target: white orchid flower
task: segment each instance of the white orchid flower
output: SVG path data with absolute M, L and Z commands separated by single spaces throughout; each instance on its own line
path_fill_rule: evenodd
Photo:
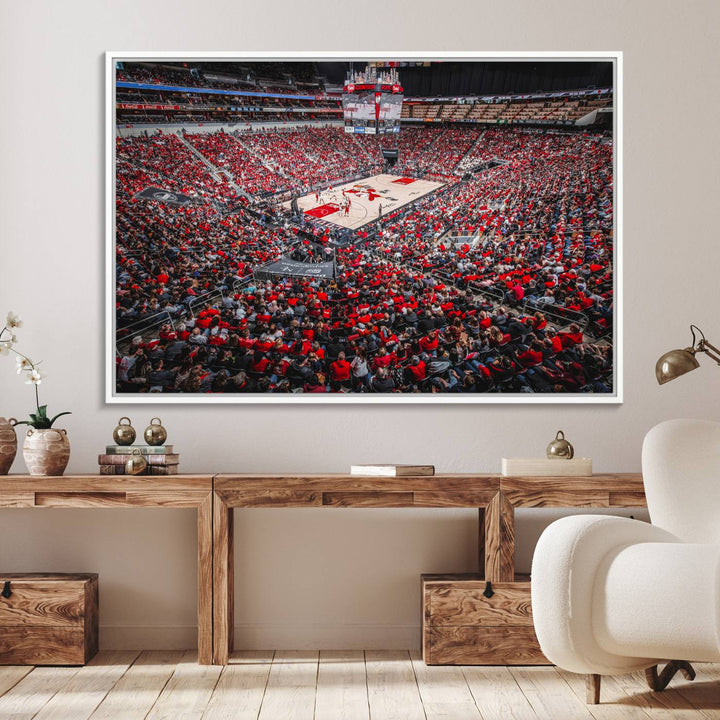
M 7 355 L 12 347 L 12 345 L 11 341 L 7 340 L 8 341 L 0 341 L 0 355 Z
M 33 368 L 33 364 L 31 360 L 23 356 L 16 356 L 16 366 L 17 374 L 20 374 L 25 371 L 29 371 Z
M 27 375 L 26 384 L 32 384 L 37 385 L 41 384 L 42 380 L 47 377 L 45 373 L 37 369 L 33 369 L 29 371 L 28 370 Z
M 24 325 L 18 314 L 11 311 L 7 313 L 6 324 L 7 328 L 20 328 Z

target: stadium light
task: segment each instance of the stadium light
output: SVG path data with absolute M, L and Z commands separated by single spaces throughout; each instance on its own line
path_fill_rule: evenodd
M 720 365 L 720 351 L 707 341 L 703 333 L 697 326 L 691 325 L 692 345 L 684 349 L 675 349 L 664 354 L 657 360 L 655 371 L 657 381 L 661 385 L 699 367 L 699 363 L 696 357 L 697 352 L 703 352 Z M 702 338 L 697 341 L 696 331 Z

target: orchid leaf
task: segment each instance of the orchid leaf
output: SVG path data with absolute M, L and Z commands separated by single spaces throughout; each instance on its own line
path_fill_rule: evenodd
M 49 421 L 48 427 L 51 427 L 58 418 L 64 415 L 72 414 L 71 411 L 66 411 L 58 414 L 51 419 Z

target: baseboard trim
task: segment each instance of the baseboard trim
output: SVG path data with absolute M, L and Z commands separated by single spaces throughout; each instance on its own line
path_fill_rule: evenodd
M 101 625 L 99 630 L 100 650 L 180 650 L 197 648 L 197 626 L 105 626 Z
M 241 624 L 235 626 L 235 646 L 239 648 L 257 650 L 272 648 L 300 650 L 310 649 L 329 650 L 374 649 L 396 649 L 419 648 L 421 644 L 421 628 L 416 625 L 381 625 L 369 624 L 313 625 L 255 624 Z
M 331 625 L 257 624 L 235 625 L 235 647 L 250 650 L 262 650 L 273 649 L 296 650 L 316 649 L 321 650 L 381 649 L 398 649 L 419 648 L 421 643 L 421 628 L 416 625 L 392 625 L 354 624 Z M 141 649 L 168 650 L 191 649 L 197 647 L 197 628 L 193 626 L 114 626 L 100 626 L 100 648 L 106 650 L 124 650 Z

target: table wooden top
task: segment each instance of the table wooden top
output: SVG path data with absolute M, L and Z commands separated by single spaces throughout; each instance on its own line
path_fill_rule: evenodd
M 621 474 L 598 474 L 590 476 L 566 477 L 502 477 L 501 482 L 501 491 L 514 507 L 644 507 L 646 503 L 642 475 L 638 473 L 625 473 Z
M 12 475 L 0 476 L 0 507 L 196 507 L 208 497 L 213 487 L 213 475 L 178 475 L 173 476 L 81 475 L 47 476 Z
M 212 489 L 214 474 L 181 474 L 166 476 L 77 474 L 57 476 L 35 476 L 20 474 L 0 475 L 0 492 L 13 491 L 19 487 L 28 488 L 42 488 L 65 489 L 71 491 L 96 490 L 102 488 L 148 489 L 152 490 L 183 489 L 193 490 L 204 489 Z
M 570 477 L 506 476 L 491 474 L 458 473 L 429 476 L 395 477 L 360 476 L 344 474 L 188 474 L 169 476 L 143 476 L 71 475 L 47 477 L 16 475 L 0 476 L 0 507 L 170 506 L 175 507 L 195 507 L 214 489 L 224 503 L 232 507 L 486 507 L 497 493 L 501 492 L 514 507 L 641 507 L 646 505 L 642 476 L 638 473 L 600 474 Z
M 641 474 L 630 473 L 569 477 L 510 476 L 466 473 L 403 477 L 383 477 L 340 474 L 220 474 L 215 476 L 214 488 L 219 497 L 231 507 L 485 507 L 498 492 L 502 492 L 515 507 L 641 507 L 646 504 Z

